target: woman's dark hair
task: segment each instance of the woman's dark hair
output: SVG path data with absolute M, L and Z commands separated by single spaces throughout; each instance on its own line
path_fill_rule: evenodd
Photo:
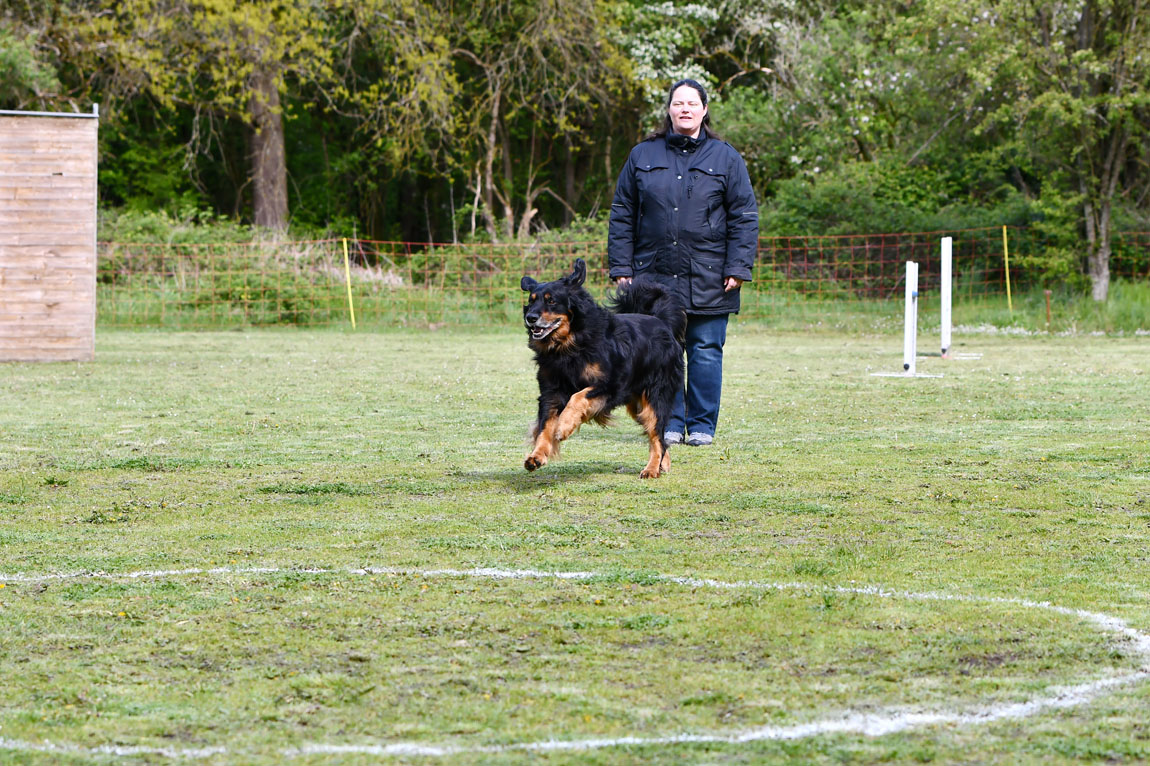
M 664 108 L 663 122 L 660 128 L 647 135 L 644 140 L 663 137 L 673 131 L 673 126 L 670 116 L 667 112 L 670 106 L 671 100 L 676 90 L 683 86 L 688 86 L 697 92 L 703 105 L 708 106 L 708 95 L 703 85 L 692 79 L 681 79 L 672 84 L 669 89 Z M 701 132 L 710 137 L 722 140 L 721 136 L 711 127 L 711 117 L 709 108 L 701 123 Z

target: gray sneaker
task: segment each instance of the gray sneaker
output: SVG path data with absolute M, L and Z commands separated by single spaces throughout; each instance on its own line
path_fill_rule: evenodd
M 686 440 L 686 444 L 689 446 L 710 446 L 714 440 L 712 435 L 700 432 L 694 432 L 689 434 Z
M 676 431 L 666 431 L 664 434 L 664 440 L 667 446 L 681 444 L 683 441 L 683 434 Z

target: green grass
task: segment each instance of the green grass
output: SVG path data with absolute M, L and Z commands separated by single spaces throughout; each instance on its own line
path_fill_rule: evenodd
M 722 733 L 824 720 L 846 711 L 951 710 L 1032 699 L 1060 686 L 1126 673 L 1143 663 L 1121 641 L 1074 616 L 989 599 L 1025 599 L 1111 615 L 1150 631 L 1150 421 L 1150 362 L 1144 337 L 955 335 L 955 349 L 983 355 L 970 360 L 919 359 L 919 371 L 945 373 L 938 380 L 872 377 L 901 366 L 901 342 L 894 334 L 790 333 L 740 321 L 730 328 L 721 432 L 714 448 L 674 448 L 670 475 L 642 482 L 646 441 L 624 415 L 612 429 L 585 427 L 565 445 L 562 459 L 530 475 L 521 468 L 536 391 L 530 355 L 518 332 L 273 330 L 220 333 L 100 332 L 94 364 L 4 364 L 0 401 L 0 575 L 102 572 L 111 576 L 4 582 L 0 594 L 0 763 L 168 763 L 163 755 L 100 755 L 101 746 L 225 750 L 190 762 L 277 764 L 288 747 L 411 743 L 460 748 L 450 763 L 545 763 L 1142 762 L 1150 758 L 1150 684 L 1125 686 L 1086 705 L 986 725 L 926 727 L 879 737 L 838 734 L 775 742 L 633 745 L 582 752 L 474 751 L 490 744 Z M 479 567 L 593 573 L 589 579 L 500 579 L 426 573 Z M 441 757 L 313 754 L 288 763 L 445 762 Z M 884 598 L 848 589 L 854 585 L 971 596 L 969 602 Z M 803 586 L 722 588 L 672 582 L 664 576 Z M 76 750 L 4 749 L 4 742 L 56 743 Z M 119 576 L 145 570 L 200 570 L 156 577 Z

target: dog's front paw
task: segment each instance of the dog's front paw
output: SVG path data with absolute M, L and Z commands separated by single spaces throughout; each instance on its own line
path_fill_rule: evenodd
M 658 478 L 661 474 L 659 467 L 657 466 L 653 468 L 647 467 L 640 472 L 639 477 L 643 479 L 652 478 Z
M 524 468 L 530 472 L 547 464 L 547 457 L 533 453 L 527 456 L 524 463 Z

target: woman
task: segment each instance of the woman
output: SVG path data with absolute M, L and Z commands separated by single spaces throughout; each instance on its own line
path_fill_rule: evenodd
M 663 127 L 633 148 L 619 176 L 611 211 L 608 248 L 609 276 L 619 284 L 648 279 L 658 281 L 679 296 L 689 316 L 686 337 L 687 371 L 686 393 L 679 393 L 671 421 L 664 434 L 667 444 L 685 443 L 692 446 L 711 445 L 717 428 L 722 382 L 722 359 L 729 314 L 740 309 L 740 285 L 749 280 L 757 251 L 758 209 L 745 164 L 738 152 L 711 130 L 706 91 L 697 81 L 684 79 L 670 87 Z

